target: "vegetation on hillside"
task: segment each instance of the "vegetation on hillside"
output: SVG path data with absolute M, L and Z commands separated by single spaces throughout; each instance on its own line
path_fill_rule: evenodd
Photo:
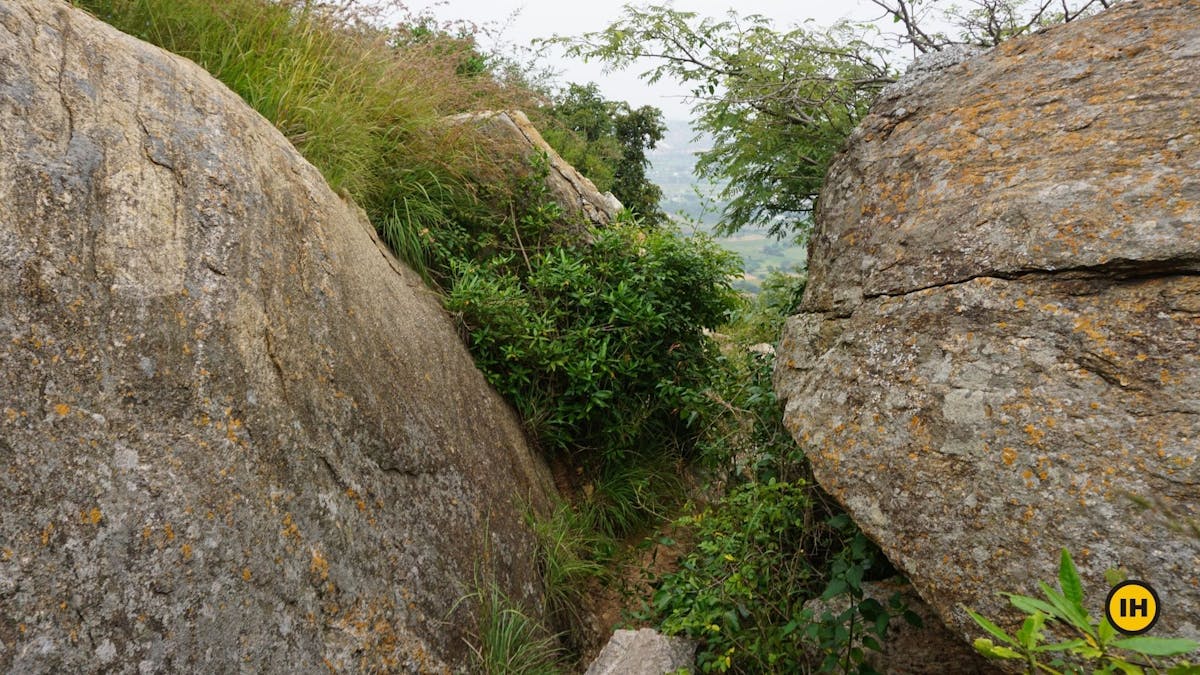
M 663 137 L 667 129 L 660 110 L 649 106 L 633 109 L 626 102 L 605 100 L 594 82 L 586 85 L 572 84 L 553 98 L 543 135 L 565 160 L 591 179 L 601 192 L 611 191 L 625 207 L 631 210 L 647 225 L 660 225 L 667 221 L 660 205 L 662 190 L 646 178 L 649 161 L 647 154 Z

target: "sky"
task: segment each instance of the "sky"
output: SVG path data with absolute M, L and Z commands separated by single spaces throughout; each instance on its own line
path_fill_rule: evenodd
M 603 29 L 619 16 L 625 3 L 617 0 L 404 0 L 408 10 L 415 13 L 427 10 L 442 20 L 465 19 L 497 30 L 499 40 L 520 46 L 530 46 L 534 39 L 560 35 L 574 35 Z M 733 7 L 741 15 L 760 14 L 773 20 L 777 30 L 786 30 L 812 19 L 819 26 L 831 25 L 840 19 L 865 20 L 879 19 L 883 11 L 867 0 L 741 0 L 735 3 L 725 0 L 675 0 L 672 4 L 677 9 L 721 18 Z M 636 69 L 606 74 L 600 64 L 565 58 L 560 51 L 547 55 L 546 63 L 561 72 L 561 82 L 596 82 L 608 99 L 629 101 L 632 106 L 652 105 L 662 109 L 667 119 L 685 120 L 689 118 L 684 89 L 673 83 L 662 81 L 652 86 L 638 79 Z M 488 37 L 480 40 L 487 45 Z

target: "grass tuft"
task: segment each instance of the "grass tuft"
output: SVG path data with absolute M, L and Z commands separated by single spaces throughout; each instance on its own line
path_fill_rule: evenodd
M 558 636 L 547 633 L 539 621 L 524 611 L 493 583 L 479 590 L 473 598 L 479 603 L 480 633 L 470 647 L 475 657 L 477 671 L 489 675 L 556 675 L 563 672 L 560 662 L 562 654 L 558 644 Z
M 482 165 L 498 161 L 491 142 L 472 133 L 468 125 L 446 125 L 443 117 L 475 109 L 536 108 L 536 96 L 530 89 L 495 78 L 477 68 L 481 57 L 470 36 L 416 29 L 411 25 L 385 29 L 373 21 L 379 14 L 356 0 L 317 3 L 310 0 L 74 0 L 75 4 L 125 32 L 198 62 L 274 124 L 323 175 L 332 188 L 362 206 L 382 235 L 407 262 L 423 272 L 427 261 L 420 231 L 436 228 L 459 214 L 478 210 L 477 189 L 466 176 L 477 175 Z

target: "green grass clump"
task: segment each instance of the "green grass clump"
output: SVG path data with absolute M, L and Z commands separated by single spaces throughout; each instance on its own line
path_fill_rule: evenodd
M 475 672 L 491 675 L 556 675 L 565 672 L 561 662 L 563 655 L 556 635 L 549 634 L 538 619 L 517 605 L 492 582 L 474 594 L 480 621 L 479 633 L 469 645 L 475 658 Z
M 320 3 L 298 0 L 75 0 L 76 4 L 123 31 L 198 62 L 277 127 L 324 176 L 333 189 L 348 196 L 365 209 L 387 242 L 409 263 L 420 270 L 429 260 L 420 231 L 439 228 L 460 213 L 477 207 L 476 189 L 464 175 L 493 160 L 486 141 L 473 135 L 468 127 L 447 125 L 441 121 L 445 115 L 484 108 L 520 107 L 533 101 L 533 93 L 518 86 L 506 86 L 477 67 L 481 57 L 470 38 L 405 27 L 387 30 L 370 23 L 370 13 L 352 1 Z

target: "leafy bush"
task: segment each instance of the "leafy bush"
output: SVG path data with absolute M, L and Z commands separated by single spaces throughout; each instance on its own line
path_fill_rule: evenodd
M 740 345 L 763 343 L 773 344 L 778 340 L 787 317 L 793 314 L 800 303 L 807 281 L 807 274 L 788 274 L 778 271 L 772 271 L 762 280 L 759 292 L 744 302 L 730 325 L 723 328 Z
M 702 641 L 697 661 L 704 672 L 867 672 L 865 649 L 877 648 L 892 616 L 916 617 L 904 609 L 897 593 L 886 604 L 864 596 L 863 582 L 896 574 L 880 552 L 814 484 L 806 457 L 782 424 L 782 411 L 771 385 L 773 357 L 749 351 L 748 346 L 776 336 L 784 315 L 793 308 L 803 287 L 804 278 L 779 276 L 770 280 L 762 297 L 744 302 L 731 325 L 723 326 L 721 366 L 707 394 L 714 402 L 706 418 L 700 445 L 714 491 L 726 493 L 713 504 L 676 522 L 697 544 L 681 559 L 678 570 L 659 579 L 652 605 L 642 615 L 668 633 L 683 634 Z
M 548 450 L 572 454 L 595 468 L 628 464 L 635 458 L 689 446 L 689 424 L 698 419 L 705 404 L 703 392 L 716 365 L 716 351 L 702 330 L 720 324 L 734 307 L 737 299 L 728 282 L 736 267 L 735 258 L 704 237 L 686 238 L 669 229 L 649 228 L 626 216 L 608 228 L 591 230 L 589 243 L 573 242 L 552 227 L 562 214 L 544 199 L 544 187 L 536 173 L 519 193 L 530 195 L 529 205 L 517 211 L 511 227 L 459 225 L 457 231 L 441 234 L 436 255 L 449 260 L 452 272 L 445 305 L 463 321 L 476 362 L 494 386 L 514 404 Z
M 764 484 L 753 483 L 733 490 L 716 510 L 712 509 L 678 520 L 680 526 L 696 528 L 697 548 L 682 559 L 679 571 L 666 577 L 654 597 L 654 611 L 667 634 L 684 634 L 704 641 L 697 660 L 703 671 L 725 671 L 748 662 L 760 671 L 796 671 L 803 652 L 798 642 L 801 635 L 789 622 L 800 613 L 803 601 L 812 595 L 801 590 L 814 585 L 817 574 L 799 548 L 806 528 L 802 518 L 811 506 L 808 492 L 802 484 L 770 481 Z
M 710 418 L 703 445 L 708 463 L 728 484 L 726 496 L 696 515 L 682 518 L 676 524 L 693 530 L 696 548 L 682 559 L 679 570 L 662 578 L 647 616 L 669 634 L 684 634 L 702 641 L 697 660 L 705 672 L 854 672 L 864 661 L 863 647 L 877 647 L 891 616 L 904 611 L 895 597 L 888 608 L 862 594 L 863 579 L 884 577 L 894 572 L 876 548 L 814 487 L 806 459 L 782 425 L 781 412 L 770 383 L 771 358 L 745 352 L 746 341 L 737 341 L 726 348 L 721 378 L 710 394 L 719 399 L 721 415 Z M 753 340 L 755 329 L 744 324 L 725 329 Z M 825 599 L 824 607 L 804 605 L 815 598 Z M 740 315 L 743 321 L 758 316 L 754 311 Z
M 1200 643 L 1193 640 L 1142 636 L 1120 637 L 1106 618 L 1098 622 L 1093 620 L 1085 606 L 1081 580 L 1068 551 L 1064 548 L 1061 553 L 1058 591 L 1039 581 L 1045 600 L 1014 594 L 1006 594 L 1013 606 L 1028 614 L 1014 636 L 973 610 L 966 610 L 973 620 L 1000 643 L 988 638 L 980 638 L 974 641 L 975 648 L 986 657 L 1005 660 L 1022 660 L 1028 673 L 1124 673 L 1128 675 L 1140 675 L 1147 670 L 1182 675 L 1200 675 L 1200 667 L 1183 662 L 1168 668 L 1154 663 L 1154 657 L 1175 657 L 1200 650 Z M 1047 643 L 1057 633 L 1065 633 L 1077 637 Z
M 866 658 L 862 647 L 877 649 L 892 616 L 904 611 L 895 595 L 888 607 L 863 595 L 862 582 L 870 575 L 891 571 L 877 549 L 842 515 L 817 521 L 823 509 L 806 481 L 781 482 L 771 478 L 763 482 L 750 482 L 736 487 L 714 507 L 679 520 L 678 525 L 695 529 L 697 548 L 682 559 L 679 570 L 666 576 L 655 594 L 651 614 L 668 634 L 683 634 L 702 641 L 697 663 L 704 672 L 856 672 Z M 804 606 L 816 597 L 827 602 L 822 605 Z

